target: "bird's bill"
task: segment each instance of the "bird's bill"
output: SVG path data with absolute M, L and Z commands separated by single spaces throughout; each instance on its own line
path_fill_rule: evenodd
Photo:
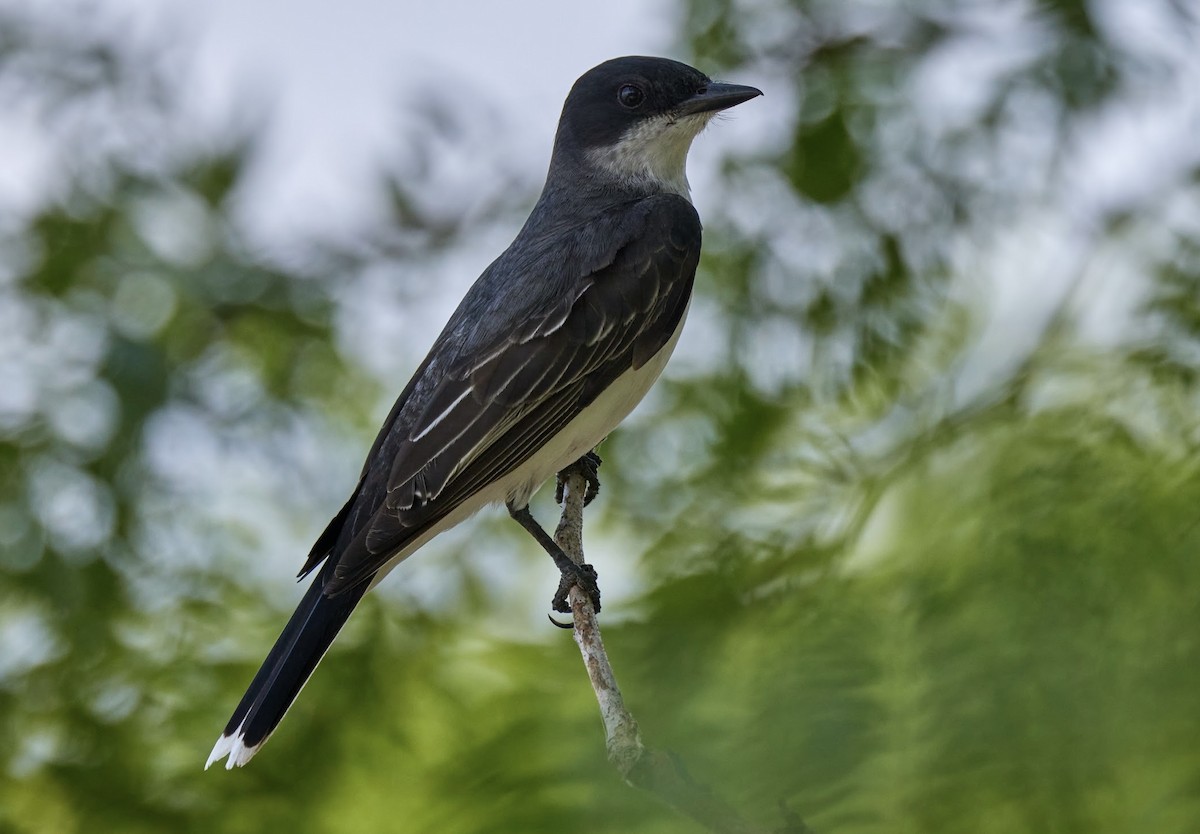
M 764 94 L 759 89 L 750 86 L 717 82 L 710 82 L 704 89 L 682 103 L 678 111 L 680 115 L 689 115 L 724 110 Z

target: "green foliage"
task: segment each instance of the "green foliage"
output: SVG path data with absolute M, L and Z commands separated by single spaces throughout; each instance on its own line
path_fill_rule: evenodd
M 1116 117 L 1142 98 L 1146 58 L 1085 3 L 1041 3 L 976 102 L 951 118 L 919 92 L 950 46 L 972 45 L 970 3 L 922 4 L 903 10 L 840 2 L 686 2 L 683 31 L 696 62 L 737 80 L 776 79 L 783 139 L 769 151 L 733 155 L 707 221 L 695 326 L 713 349 L 661 384 L 644 411 L 605 445 L 602 500 L 587 515 L 591 551 L 633 549 L 638 592 L 605 616 L 605 638 L 624 691 L 649 743 L 676 752 L 691 773 L 769 831 L 792 809 L 818 832 L 1194 832 L 1200 815 L 1195 693 L 1200 687 L 1197 380 L 1200 369 L 1200 177 L 1185 167 L 1154 196 L 1081 206 L 1071 165 L 1098 113 Z M 521 206 L 509 188 L 466 221 L 447 220 L 426 194 L 442 114 L 433 113 L 413 175 L 388 174 L 389 226 L 281 259 L 251 252 L 229 207 L 245 182 L 253 139 L 146 160 L 138 149 L 79 154 L 60 195 L 4 227 L 0 260 L 0 832 L 697 831 L 696 826 L 622 784 L 606 759 L 595 703 L 569 638 L 548 628 L 513 638 L 514 590 L 481 573 L 508 543 L 537 559 L 515 533 L 466 536 L 423 553 L 453 589 L 441 598 L 369 596 L 268 747 L 242 772 L 201 773 L 203 758 L 297 594 L 278 583 L 337 504 L 375 425 L 382 385 L 355 358 L 345 311 L 368 272 L 437 263 L 489 221 Z M 120 123 L 175 118 L 122 43 L 50 43 L 22 30 L 0 52 L 60 113 L 106 89 L 126 92 Z M 988 291 L 1048 262 L 1068 272 L 1065 296 L 1028 292 L 1016 316 L 996 323 Z M 1098 275 L 1130 288 L 1125 309 L 1088 325 L 1104 289 Z M 417 565 L 404 565 L 386 587 L 404 589 Z M 545 602 L 549 579 L 518 610 Z M 40 78 L 29 67 L 76 67 Z

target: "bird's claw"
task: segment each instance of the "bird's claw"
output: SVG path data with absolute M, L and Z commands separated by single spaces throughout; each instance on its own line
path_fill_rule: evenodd
M 600 484 L 598 473 L 602 460 L 594 450 L 589 452 L 578 460 L 558 473 L 555 494 L 555 502 L 562 505 L 564 497 L 564 490 L 567 479 L 571 474 L 578 473 L 583 477 L 586 483 L 583 505 L 588 506 L 600 492 Z
M 576 565 L 572 564 L 571 568 L 562 571 L 559 587 L 552 601 L 552 610 L 564 613 L 570 613 L 572 609 L 569 600 L 569 594 L 572 587 L 577 586 L 591 601 L 596 612 L 601 611 L 600 594 L 597 571 L 590 564 Z

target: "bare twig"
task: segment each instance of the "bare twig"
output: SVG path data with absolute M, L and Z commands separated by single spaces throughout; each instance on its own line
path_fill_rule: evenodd
M 768 829 L 750 824 L 707 789 L 692 780 L 676 756 L 644 746 L 636 720 L 626 707 L 603 644 L 595 610 L 589 597 L 573 586 L 569 595 L 574 623 L 574 635 L 599 705 L 605 730 L 608 757 L 628 784 L 651 793 L 671 807 L 718 834 L 768 834 Z M 566 554 L 578 564 L 583 564 L 582 532 L 585 479 L 573 468 L 566 476 L 562 513 L 554 538 Z M 797 816 L 789 814 L 785 825 L 777 834 L 812 834 Z

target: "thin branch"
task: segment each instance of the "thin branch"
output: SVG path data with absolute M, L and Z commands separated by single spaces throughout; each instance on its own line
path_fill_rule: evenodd
M 595 610 L 589 598 L 576 587 L 572 587 L 569 595 L 574 623 L 574 636 L 598 702 L 605 730 L 608 758 L 629 785 L 649 792 L 671 807 L 718 834 L 771 834 L 770 830 L 749 823 L 709 790 L 693 781 L 677 756 L 644 746 L 636 720 L 626 707 L 612 667 L 605 650 Z M 556 542 L 576 564 L 584 564 L 582 539 L 585 480 L 573 467 L 566 474 L 562 514 L 554 536 Z M 797 816 L 785 810 L 786 824 L 774 834 L 812 834 Z

